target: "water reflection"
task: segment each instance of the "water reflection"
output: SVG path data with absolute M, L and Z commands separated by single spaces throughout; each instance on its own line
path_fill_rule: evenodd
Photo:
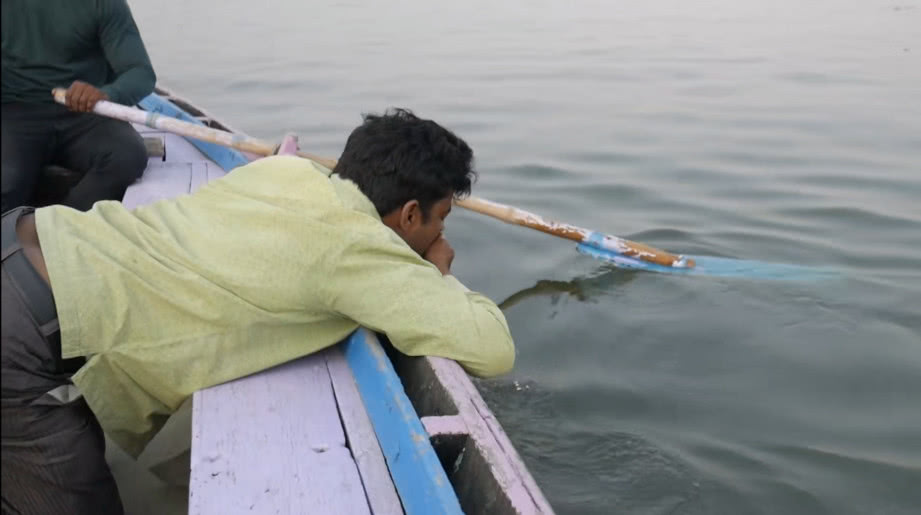
M 528 298 L 544 296 L 549 296 L 553 305 L 557 304 L 560 300 L 572 298 L 580 302 L 593 302 L 595 298 L 610 293 L 612 288 L 623 285 L 633 280 L 638 272 L 619 268 L 612 265 L 604 265 L 588 274 L 581 275 L 567 281 L 545 279 L 537 281 L 535 285 L 512 294 L 499 304 L 499 309 L 506 310 Z

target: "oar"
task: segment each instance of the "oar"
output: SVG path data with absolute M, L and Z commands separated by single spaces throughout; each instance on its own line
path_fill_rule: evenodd
M 92 111 L 96 114 L 125 121 L 144 125 L 183 136 L 237 149 L 242 151 L 260 155 L 274 155 L 277 144 L 242 135 L 187 122 L 170 117 L 107 101 L 98 101 Z M 298 151 L 297 155 L 314 161 L 331 169 L 335 166 L 335 161 Z M 60 88 L 54 88 L 52 93 L 56 102 L 66 104 L 66 89 Z
M 595 256 L 619 263 L 643 268 L 643 262 L 655 265 L 653 269 L 666 268 L 689 269 L 695 266 L 694 260 L 683 256 L 673 254 L 639 243 L 571 225 L 546 220 L 535 214 L 513 207 L 473 197 L 456 200 L 458 206 L 516 225 L 527 227 L 580 243 L 580 248 L 587 247 L 596 251 Z M 96 114 L 143 125 L 191 138 L 205 141 L 260 155 L 273 155 L 277 147 L 275 144 L 246 136 L 190 123 L 170 117 L 106 101 L 98 101 L 92 111 Z M 298 151 L 296 155 L 314 161 L 330 169 L 335 167 L 337 161 Z M 56 88 L 52 92 L 56 102 L 66 104 L 66 89 Z
M 475 197 L 469 197 L 455 201 L 457 205 L 476 212 L 490 216 L 511 224 L 527 227 L 556 236 L 578 242 L 579 244 L 591 247 L 603 252 L 611 253 L 666 267 L 687 269 L 695 266 L 694 260 L 682 255 L 676 255 L 636 242 L 567 224 L 546 220 L 538 215 L 521 209 Z

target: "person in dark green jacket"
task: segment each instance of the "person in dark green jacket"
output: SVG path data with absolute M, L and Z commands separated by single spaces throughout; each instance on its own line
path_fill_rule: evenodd
M 127 187 L 139 177 L 147 165 L 146 151 L 142 139 L 128 123 L 100 117 L 90 112 L 99 100 L 107 100 L 131 106 L 153 91 L 156 77 L 137 27 L 125 0 L 74 1 L 70 0 L 2 0 L 2 169 L 2 211 L 35 202 L 43 168 L 53 163 L 76 172 L 82 179 L 67 192 L 62 204 L 86 211 L 98 200 L 121 200 Z M 66 107 L 54 102 L 51 90 L 57 87 L 68 88 Z

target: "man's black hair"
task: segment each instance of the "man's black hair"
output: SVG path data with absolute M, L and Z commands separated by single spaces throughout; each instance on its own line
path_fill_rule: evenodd
M 371 200 L 380 215 L 384 216 L 415 198 L 420 204 L 424 220 L 428 219 L 433 204 L 451 194 L 458 197 L 469 194 L 476 173 L 472 168 L 472 150 L 461 138 L 431 120 L 421 119 L 408 110 L 398 108 L 389 110 L 382 115 L 365 114 L 363 123 L 352 132 L 333 172 L 356 183 L 361 191 Z

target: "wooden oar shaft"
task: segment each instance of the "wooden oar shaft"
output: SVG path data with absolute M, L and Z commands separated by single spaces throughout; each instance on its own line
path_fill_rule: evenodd
M 296 152 L 297 156 L 308 159 L 317 163 L 331 170 L 335 168 L 337 162 L 335 159 L 325 158 L 301 151 Z
M 599 233 L 571 225 L 546 220 L 538 215 L 513 207 L 474 197 L 455 200 L 456 205 L 512 224 L 527 227 L 556 236 L 665 266 L 693 267 L 693 261 L 646 245 Z M 225 146 L 249 153 L 268 156 L 275 153 L 277 145 L 262 140 L 187 122 L 174 118 L 106 101 L 98 101 L 92 111 L 96 114 L 143 125 L 184 136 Z M 297 155 L 318 163 L 332 170 L 336 164 L 334 160 L 299 151 Z M 66 89 L 56 88 L 53 92 L 55 100 L 62 104 L 66 104 Z
M 466 209 L 498 219 L 507 223 L 527 227 L 556 236 L 579 242 L 585 241 L 592 231 L 570 225 L 548 221 L 537 215 L 514 207 L 474 197 L 468 197 L 456 200 L 455 204 Z
M 455 204 L 470 210 L 499 219 L 507 223 L 528 227 L 545 233 L 616 252 L 628 256 L 665 266 L 694 267 L 693 261 L 643 244 L 604 234 L 568 224 L 547 220 L 536 214 L 514 207 L 474 197 L 469 197 L 462 199 L 458 199 Z

